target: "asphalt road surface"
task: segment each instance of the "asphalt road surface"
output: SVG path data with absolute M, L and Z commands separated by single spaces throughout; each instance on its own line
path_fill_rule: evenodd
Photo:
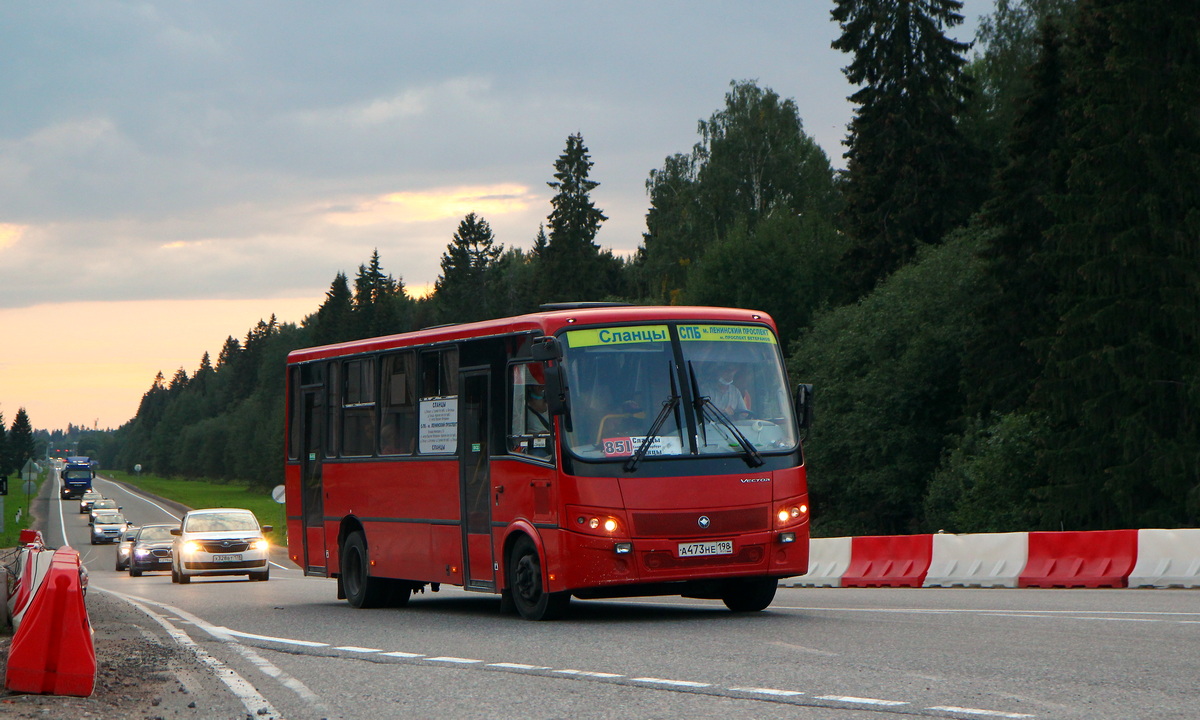
M 106 653 L 100 628 L 128 628 L 120 642 L 145 642 L 175 654 L 158 670 L 156 692 L 132 701 L 146 703 L 139 716 L 211 718 L 777 718 L 886 720 L 900 717 L 1085 719 L 1200 718 L 1200 590 L 780 589 L 773 605 L 763 613 L 732 614 L 720 602 L 666 598 L 574 602 L 566 620 L 535 624 L 501 612 L 498 597 L 445 588 L 415 596 L 407 607 L 359 611 L 336 599 L 333 580 L 306 578 L 280 554 L 268 583 L 239 578 L 200 579 L 174 586 L 166 572 L 133 578 L 113 570 L 115 547 L 88 545 L 86 516 L 45 492 L 39 513 L 48 544 L 76 547 L 90 573 L 89 608 L 97 628 L 97 655 Z M 174 521 L 181 509 L 100 479 L 96 489 L 117 500 L 136 524 Z

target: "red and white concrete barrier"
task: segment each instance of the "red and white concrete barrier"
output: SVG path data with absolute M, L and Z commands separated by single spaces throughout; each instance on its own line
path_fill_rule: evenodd
M 786 587 L 1167 587 L 1200 588 L 1200 529 L 1163 530 L 1159 529 L 1109 531 L 952 534 L 815 538 L 810 543 L 810 572 L 806 575 L 783 580 Z

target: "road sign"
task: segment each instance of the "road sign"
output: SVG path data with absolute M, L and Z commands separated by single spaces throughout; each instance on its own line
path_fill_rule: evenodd
M 284 504 L 286 499 L 286 490 L 284 485 L 277 485 L 272 491 L 272 497 L 278 504 Z
M 35 479 L 40 472 L 40 468 L 32 459 L 27 459 L 21 470 L 23 480 L 30 481 Z
M 30 480 L 25 482 L 23 486 L 23 490 L 26 495 L 31 495 L 37 492 L 37 488 L 36 483 Z

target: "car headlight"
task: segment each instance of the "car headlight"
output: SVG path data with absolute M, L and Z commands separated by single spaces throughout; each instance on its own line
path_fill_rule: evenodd
M 133 554 L 138 557 L 145 557 L 149 555 L 150 551 L 146 549 L 140 548 L 135 550 Z
M 187 541 L 182 544 L 182 552 L 189 554 L 199 552 L 201 548 L 200 544 L 194 541 Z
M 269 550 L 269 542 L 265 538 L 261 538 L 252 542 L 251 546 L 253 550 L 260 551 L 265 551 Z

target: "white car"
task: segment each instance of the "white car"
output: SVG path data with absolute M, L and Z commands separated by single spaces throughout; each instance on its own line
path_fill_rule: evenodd
M 272 526 L 260 526 L 253 513 L 245 509 L 221 508 L 190 510 L 184 514 L 179 528 L 172 529 L 171 534 L 175 536 L 172 547 L 172 582 L 186 584 L 197 576 L 248 575 L 250 579 L 264 581 L 269 580 L 269 543 L 264 536 L 264 532 L 271 532 Z

